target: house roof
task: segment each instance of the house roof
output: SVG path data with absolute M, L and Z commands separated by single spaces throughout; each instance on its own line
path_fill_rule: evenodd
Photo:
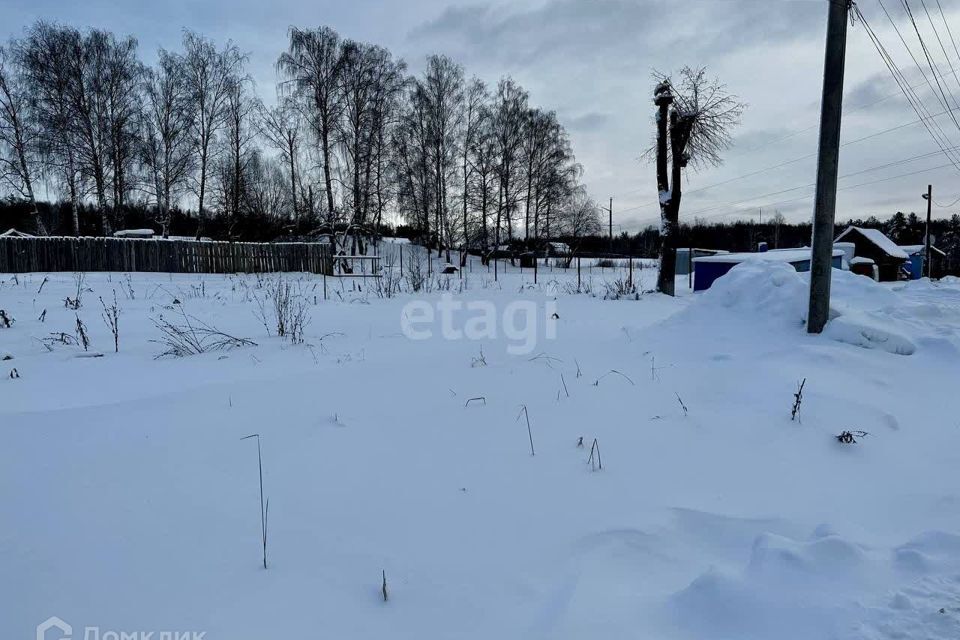
M 910 256 L 925 252 L 925 245 L 921 244 L 919 245 L 900 245 L 900 248 L 906 252 Z M 946 256 L 945 252 L 935 246 L 931 245 L 931 251 L 939 254 L 942 256 Z
M 808 261 L 811 259 L 811 248 L 807 248 L 770 250 L 765 252 L 721 254 L 694 258 L 694 263 L 738 263 L 750 261 L 785 262 L 792 263 Z M 843 255 L 843 251 L 838 249 L 832 252 L 833 257 L 839 257 Z
M 857 232 L 870 242 L 876 246 L 890 257 L 906 260 L 910 257 L 887 236 L 881 230 L 851 226 L 846 229 L 836 238 L 835 242 L 840 241 L 845 237 L 852 232 Z
M 691 248 L 687 247 L 678 247 L 677 250 L 678 253 L 682 252 L 685 253 L 692 251 L 695 253 L 699 252 L 711 255 L 723 254 L 727 254 L 731 253 L 727 250 L 717 249 L 708 249 L 695 247 Z
M 124 229 L 122 230 L 118 230 L 113 233 L 113 236 L 119 238 L 152 238 L 156 233 L 151 229 Z
M 0 233 L 0 237 L 35 237 L 33 235 L 19 231 L 15 228 L 11 228 L 4 232 Z

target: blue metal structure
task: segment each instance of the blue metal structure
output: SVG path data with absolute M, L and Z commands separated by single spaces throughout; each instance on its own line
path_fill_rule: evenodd
M 702 291 L 708 289 L 719 278 L 726 274 L 735 266 L 743 262 L 757 260 L 783 262 L 789 263 L 799 272 L 806 272 L 810 270 L 810 249 L 794 249 L 792 250 L 772 250 L 760 253 L 750 253 L 728 254 L 703 258 L 694 259 L 694 291 Z M 842 269 L 843 251 L 836 250 L 832 259 L 832 267 Z
M 910 255 L 910 259 L 907 265 L 909 272 L 909 276 L 911 280 L 918 280 L 923 277 L 924 255 L 921 253 L 915 253 Z

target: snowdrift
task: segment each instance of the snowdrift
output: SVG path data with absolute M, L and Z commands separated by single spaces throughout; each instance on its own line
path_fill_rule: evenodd
M 911 355 L 926 343 L 956 354 L 960 341 L 954 328 L 957 320 L 955 306 L 946 304 L 960 296 L 960 283 L 949 281 L 938 283 L 923 280 L 901 285 L 885 285 L 847 271 L 833 270 L 830 317 L 824 335 L 834 340 L 868 349 L 877 349 L 900 355 Z M 810 274 L 797 272 L 789 265 L 773 262 L 748 262 L 736 266 L 700 297 L 687 311 L 688 320 L 719 322 L 719 315 L 736 316 L 736 321 L 746 326 L 781 327 L 800 330 L 806 323 Z

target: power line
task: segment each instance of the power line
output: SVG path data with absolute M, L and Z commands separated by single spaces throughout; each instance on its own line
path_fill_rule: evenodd
M 809 126 L 791 133 L 753 147 L 741 148 L 736 149 L 739 151 L 756 151 L 803 133 L 816 129 L 820 123 L 815 123 Z M 862 104 L 852 108 L 844 108 L 843 112 L 845 115 L 857 112 L 862 110 L 868 108 L 897 96 L 902 95 L 902 91 L 897 91 L 867 103 Z M 910 89 L 916 89 L 922 85 L 921 81 L 914 85 L 910 86 Z M 958 51 L 957 57 L 960 58 L 960 51 Z M 951 65 L 953 61 L 949 61 Z
M 910 84 L 857 5 L 853 5 L 853 10 L 864 26 L 872 43 L 900 89 L 917 116 L 917 120 L 894 127 L 841 144 L 845 146 L 910 126 L 921 123 L 933 139 L 940 151 L 892 162 L 845 175 L 841 178 L 899 165 L 919 159 L 942 154 L 950 161 L 950 165 L 943 165 L 901 175 L 842 188 L 849 189 L 952 166 L 960 172 L 960 147 L 955 146 L 935 118 L 947 113 L 959 131 L 960 123 L 954 113 L 960 106 L 951 88 L 946 75 L 942 73 L 926 45 L 907 0 L 900 0 L 904 7 L 920 43 L 926 61 L 936 83 L 935 88 L 882 1 L 877 1 L 914 63 L 921 76 L 943 108 L 941 112 L 933 115 L 916 91 L 917 85 Z M 814 157 L 816 152 L 763 168 L 687 192 L 687 196 L 780 168 Z M 759 198 L 767 197 L 814 186 L 811 184 L 780 190 L 735 203 L 723 203 L 686 214 L 691 215 L 727 206 L 733 206 Z M 920 0 L 953 75 L 960 86 L 960 79 L 926 5 L 925 0 Z M 960 50 L 946 20 L 940 1 L 935 0 L 955 51 L 960 58 Z M 762 148 L 812 129 L 814 126 L 780 137 L 749 150 Z M 892 94 L 851 110 L 862 109 L 888 99 L 897 94 Z M 650 206 L 645 204 L 624 209 L 619 213 L 626 213 Z M 953 101 L 947 98 L 948 92 Z
M 939 208 L 948 208 L 952 207 L 957 204 L 960 203 L 960 197 L 957 198 L 957 199 L 950 203 L 946 205 L 943 205 L 938 203 L 934 201 L 934 205 L 938 207 Z
M 952 142 L 936 121 L 931 119 L 928 123 L 924 116 L 929 116 L 929 110 L 914 90 L 907 82 L 903 73 L 896 64 L 892 56 L 883 44 L 865 16 L 856 4 L 854 10 L 856 15 L 860 20 L 872 43 L 906 98 L 908 102 L 920 119 L 928 133 L 944 154 L 960 170 L 958 154 L 952 154 L 946 149 L 953 146 Z M 890 20 L 912 58 L 913 55 L 895 24 Z M 917 67 L 932 90 L 932 85 L 923 73 L 922 67 Z M 878 0 L 885 13 L 889 16 L 881 0 Z
M 956 99 L 945 78 L 941 86 L 939 70 L 936 61 L 934 61 L 920 32 L 912 11 L 907 0 L 901 0 L 920 43 L 922 51 L 936 83 L 943 98 L 944 103 L 949 105 L 943 85 L 946 85 L 946 90 L 950 95 L 955 106 L 957 103 Z M 958 121 L 951 111 L 951 115 L 956 126 L 960 131 L 960 121 Z
M 921 98 L 906 81 L 906 77 L 897 65 L 892 56 L 882 43 L 877 35 L 858 6 L 854 6 L 855 12 L 863 24 L 871 40 L 888 69 L 903 92 L 911 106 L 919 114 L 930 112 Z M 881 0 L 877 0 L 924 80 L 938 99 L 936 91 L 924 72 L 902 34 Z M 927 127 L 928 132 L 939 145 L 943 145 L 945 140 L 948 145 L 952 144 L 940 126 L 935 122 L 933 127 Z
M 960 130 L 960 124 L 954 112 L 960 108 L 959 104 L 954 97 L 954 106 L 951 106 L 940 84 L 940 77 L 946 78 L 927 54 L 927 60 L 941 94 L 935 89 L 881 0 L 877 0 L 916 66 L 918 71 L 944 109 L 936 114 L 932 114 L 915 90 L 921 83 L 910 85 L 906 78 L 869 24 L 857 5 L 853 5 L 854 11 L 865 27 L 871 40 L 901 91 L 917 115 L 918 120 L 872 134 L 859 139 L 845 143 L 841 146 L 861 141 L 918 123 L 922 123 L 942 152 L 960 172 L 960 154 L 940 125 L 933 119 L 947 113 Z M 784 167 L 809 158 L 816 157 L 816 152 L 805 155 L 687 192 L 687 196 Z M 815 128 L 817 124 L 745 150 L 749 151 L 763 148 Z M 871 106 L 898 94 L 894 93 L 876 100 L 845 111 L 852 112 Z M 927 50 L 916 24 L 910 13 L 911 20 L 926 55 Z M 621 193 L 620 197 L 646 190 L 642 188 Z M 642 208 L 647 205 L 640 205 L 620 211 L 624 213 Z M 950 32 L 951 40 L 960 59 L 960 50 Z M 947 55 L 947 61 L 956 77 L 952 60 Z M 909 10 L 906 0 L 900 0 Z M 944 16 L 944 21 L 949 31 L 949 26 Z M 934 29 L 939 41 L 939 33 Z M 946 51 L 941 41 L 941 47 Z
M 814 123 L 812 125 L 766 142 L 756 146 L 743 148 L 737 147 L 737 151 L 756 151 L 817 128 L 820 123 Z M 872 101 L 850 108 L 844 108 L 844 114 L 854 113 L 868 108 L 902 94 L 901 90 Z M 919 120 L 873 134 L 864 139 L 903 128 L 919 122 Z M 618 193 L 615 197 L 622 197 L 647 190 L 645 188 L 639 188 Z M 727 182 L 723 182 L 697 189 L 702 191 Z M 910 89 L 918 88 L 923 83 L 919 82 Z M 937 117 L 947 112 L 943 111 L 931 117 Z M 803 157 L 803 159 L 817 155 L 815 153 Z M 753 174 L 749 174 L 741 177 L 748 177 Z M 960 58 L 960 50 L 957 57 Z
M 793 164 L 816 156 L 816 153 L 811 153 L 748 173 L 692 190 L 684 192 L 687 196 L 744 179 Z M 915 125 L 924 121 L 944 115 L 945 111 L 923 118 L 905 123 L 876 132 L 842 143 L 841 147 L 858 143 Z M 621 210 L 617 213 L 621 214 L 645 208 L 648 204 L 642 204 Z M 960 146 L 946 148 L 951 152 L 960 153 Z M 941 146 L 941 151 L 935 152 L 932 156 L 945 152 Z
M 854 11 L 863 24 L 868 36 L 880 55 L 882 60 L 901 89 L 914 111 L 921 116 L 930 112 L 919 96 L 906 82 L 905 76 L 896 64 L 892 56 L 882 43 L 862 12 L 856 5 Z M 924 125 L 929 134 L 941 148 L 952 145 L 948 138 L 939 124 L 934 122 L 931 126 Z M 894 23 L 894 27 L 911 56 L 914 56 Z M 931 84 L 921 68 L 918 64 L 917 67 L 927 84 L 933 89 Z M 956 157 L 951 157 L 951 161 L 957 161 Z
M 838 192 L 883 183 L 902 178 L 935 171 L 953 166 L 952 162 L 936 166 L 860 183 L 838 187 Z M 755 208 L 776 206 L 809 199 L 814 194 L 805 194 L 805 195 L 785 200 L 759 203 L 749 208 Z M 729 204 L 728 206 L 736 206 L 752 202 L 759 198 L 804 188 L 811 188 L 816 185 L 812 183 L 807 185 L 769 194 L 765 194 Z M 728 211 L 701 217 L 708 220 L 734 214 L 742 213 L 742 209 L 737 211 Z M 660 218 L 650 218 L 638 220 L 639 224 L 654 222 Z M 696 215 L 699 211 L 693 211 L 686 215 Z M 863 171 L 852 174 L 847 174 L 841 177 L 849 177 Z M 708 211 L 713 209 L 709 208 L 700 211 Z
M 958 57 L 960 57 L 960 48 L 958 48 L 956 41 L 954 38 L 948 22 L 946 18 L 939 0 L 936 0 L 939 11 L 942 19 L 946 28 L 948 34 L 953 45 L 954 50 L 957 54 Z
M 887 9 L 882 0 L 877 0 L 881 8 L 910 57 L 933 93 L 944 109 L 949 110 L 949 105 L 938 95 L 936 90 L 920 64 L 899 28 Z M 867 24 L 859 7 L 855 7 L 855 11 L 864 23 L 868 30 L 872 31 Z
M 844 179 L 871 172 L 889 168 L 906 164 L 931 157 L 940 155 L 940 151 L 935 151 L 875 166 L 841 175 L 838 179 Z M 721 203 L 690 212 L 686 215 L 695 215 L 701 213 L 739 204 L 755 200 L 815 186 L 815 182 L 754 196 L 746 200 L 732 203 Z
M 950 56 L 940 36 L 940 34 L 927 8 L 926 2 L 925 0 L 921 0 L 921 4 L 942 51 L 949 66 L 954 79 L 960 87 L 960 76 L 959 78 Z M 944 19 L 944 24 L 947 24 L 945 18 Z
M 815 152 L 750 173 L 710 185 L 686 192 L 687 195 L 701 192 L 741 179 L 786 166 L 810 158 L 817 156 Z M 899 125 L 852 140 L 845 142 L 840 145 L 842 147 L 854 144 L 877 137 L 914 125 L 925 120 L 922 118 L 917 120 Z M 945 111 L 930 115 L 927 119 L 932 119 L 943 115 L 948 112 Z M 955 150 L 960 149 L 960 147 L 950 147 Z

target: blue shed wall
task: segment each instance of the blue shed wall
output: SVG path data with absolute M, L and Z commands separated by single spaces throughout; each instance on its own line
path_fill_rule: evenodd
M 910 277 L 913 281 L 922 278 L 923 268 L 924 256 L 918 253 L 910 256 L 909 267 Z
M 737 264 L 726 262 L 703 262 L 699 263 L 695 263 L 694 276 L 694 291 L 701 291 L 709 288 L 715 280 L 729 272 Z
M 708 289 L 718 279 L 730 271 L 738 263 L 726 262 L 695 262 L 694 279 L 694 291 L 700 291 Z M 806 272 L 810 271 L 810 259 L 791 262 L 789 263 L 799 272 Z M 832 267 L 838 269 L 842 269 L 842 256 L 834 256 L 832 259 Z

